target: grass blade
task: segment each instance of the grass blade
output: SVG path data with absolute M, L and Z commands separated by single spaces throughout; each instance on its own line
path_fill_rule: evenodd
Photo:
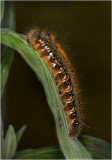
M 5 52 L 1 62 L 1 92 L 2 94 L 5 86 L 9 71 L 11 63 L 12 63 L 13 58 L 13 54 L 12 49 L 8 47 L 4 47 L 4 52 Z
M 2 93 L 0 93 L 2 96 L 6 82 L 8 75 L 9 71 L 13 58 L 13 49 L 7 47 L 3 45 L 0 47 L 2 47 L 1 58 L 1 88 L 0 92 Z M 9 28 L 14 30 L 15 28 L 14 12 L 14 9 L 13 2 L 9 1 L 11 2 L 5 2 L 4 16 L 3 17 L 1 26 L 3 27 L 1 28 Z M 0 2 L 3 3 L 3 1 Z
M 1 14 L 0 17 L 0 22 L 1 24 L 2 20 L 4 13 L 4 1 L 0 1 Z
M 34 149 L 30 149 L 19 151 L 17 152 L 13 158 L 16 159 L 64 159 L 64 156 L 60 149 L 60 147 L 47 147 L 49 148 Z
M 25 124 L 16 134 L 17 143 L 18 145 L 24 132 L 27 126 Z
M 78 138 L 80 141 L 85 147 L 91 155 L 93 159 L 111 159 L 111 145 L 103 140 L 89 136 L 81 136 Z M 56 146 L 58 147 L 51 147 L 38 149 L 30 150 L 26 150 L 18 151 L 13 158 L 14 158 L 23 159 L 21 158 L 30 159 L 47 159 L 45 158 L 52 159 L 64 159 L 64 157 L 61 151 L 60 147 Z
M 94 159 L 111 159 L 111 144 L 110 144 L 107 142 L 103 140 L 89 136 L 80 136 L 79 139 L 80 141 L 85 147 Z
M 3 158 L 8 159 L 12 158 L 12 157 L 15 153 L 17 145 L 16 139 L 16 135 L 14 129 L 12 125 L 10 125 L 7 131 L 6 136 L 4 141 L 3 150 Z
M 1 39 L 4 44 L 12 48 L 17 50 L 29 65 L 34 71 L 41 81 L 44 87 L 48 102 L 51 109 L 54 115 L 56 124 L 57 134 L 61 149 L 67 159 L 90 159 L 91 157 L 90 155 L 84 147 L 76 137 L 76 139 L 72 139 L 68 138 L 68 131 L 69 131 L 67 122 L 65 114 L 62 109 L 62 105 L 61 101 L 59 97 L 59 94 L 56 88 L 56 85 L 53 80 L 51 73 L 49 69 L 42 58 L 40 57 L 39 53 L 31 48 L 28 44 L 24 36 L 21 35 L 9 30 L 4 29 L 1 33 L 2 34 L 2 38 Z M 59 121 L 60 117 L 62 121 L 62 126 L 60 127 Z
M 4 4 L 4 13 L 1 25 L 2 28 L 6 27 L 14 30 L 15 28 L 15 24 L 14 9 L 14 3 L 11 1 L 5 1 Z M 3 1 L 2 2 L 3 4 Z
M 1 62 L 0 66 L 1 72 L 1 77 L 0 81 L 1 79 L 0 84 L 1 82 L 0 88 L 1 86 L 0 91 L 0 98 L 2 95 L 4 90 L 8 75 L 9 71 L 13 58 L 13 49 L 10 48 L 2 44 L 1 47 L 2 48 L 1 53 Z M 14 9 L 13 2 L 0 1 L 1 5 L 1 18 L 2 20 L 1 27 L 5 28 L 4 27 L 8 28 L 15 29 L 14 13 Z M 2 119 L 1 117 L 0 125 L 1 133 L 0 131 L 1 137 L 0 135 L 1 139 L 1 144 L 3 141 L 3 126 Z M 0 37 L 1 39 L 1 34 Z

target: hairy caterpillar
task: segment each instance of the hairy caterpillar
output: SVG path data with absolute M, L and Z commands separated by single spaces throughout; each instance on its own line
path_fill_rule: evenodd
M 71 65 L 65 53 L 62 49 L 58 43 L 56 43 L 55 37 L 50 32 L 48 33 L 43 31 L 41 32 L 39 28 L 35 28 L 30 30 L 27 35 L 27 40 L 30 45 L 39 52 L 41 56 L 45 61 L 47 65 L 51 71 L 53 78 L 55 82 L 63 105 L 63 109 L 66 115 L 67 120 L 69 128 L 69 132 L 68 136 L 72 138 L 77 137 L 80 133 L 81 129 L 83 125 L 83 117 L 81 111 L 81 106 L 79 96 L 79 91 L 75 74 Z

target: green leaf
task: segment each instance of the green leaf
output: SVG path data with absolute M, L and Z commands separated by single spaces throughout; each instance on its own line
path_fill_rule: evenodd
M 103 140 L 89 136 L 80 136 L 79 139 L 82 144 L 83 144 L 90 154 L 91 154 L 92 158 L 97 159 L 111 159 L 111 144 L 110 144 Z
M 2 28 L 9 28 L 15 30 L 15 18 L 14 14 L 15 16 L 14 11 L 14 5 L 13 1 L 5 1 L 4 6 L 4 13 L 1 25 Z M 2 2 L 3 4 L 3 1 Z
M 1 83 L 0 88 L 0 98 L 3 93 L 4 89 L 7 79 L 9 71 L 13 58 L 13 49 L 9 48 L 6 46 L 2 44 L 1 47 L 2 48 L 1 53 L 1 65 L 0 63 L 1 74 L 0 85 Z M 14 13 L 14 9 L 13 2 L 0 1 L 1 7 L 1 17 L 2 21 L 1 26 L 4 27 L 15 29 Z M 4 138 L 3 127 L 2 119 L 1 118 L 0 124 L 1 128 L 0 126 L 1 132 L 0 131 L 1 136 L 0 136 L 1 138 L 1 144 L 4 141 L 3 136 Z M 0 37 L 1 39 L 1 34 Z M 3 14 L 4 12 L 4 16 Z
M 93 159 L 111 159 L 111 145 L 105 141 L 100 139 L 89 136 L 81 136 L 78 138 L 80 141 L 85 147 L 91 155 Z M 58 147 L 51 147 L 38 149 L 30 150 L 24 150 L 17 152 L 13 158 L 18 158 L 18 159 L 22 158 L 27 159 L 47 159 L 45 158 L 52 159 L 64 159 L 64 157 L 61 151 L 60 147 L 56 146 Z
M 5 86 L 9 71 L 9 69 L 13 59 L 13 54 L 12 49 L 8 47 L 4 47 L 4 53 L 5 51 L 3 58 L 1 62 L 1 91 L 3 94 L 3 90 Z
M 18 51 L 25 60 L 34 71 L 40 80 L 44 87 L 47 98 L 48 103 L 54 115 L 56 124 L 57 135 L 62 151 L 67 159 L 79 159 L 83 158 L 84 159 L 88 159 L 92 157 L 90 155 L 85 148 L 80 142 L 77 138 L 73 139 L 70 139 L 68 136 L 69 129 L 68 126 L 65 113 L 64 112 L 62 109 L 62 103 L 60 99 L 59 94 L 54 81 L 51 73 L 49 69 L 43 59 L 42 59 L 37 51 L 32 49 L 28 44 L 26 40 L 25 36 L 21 35 L 9 30 L 5 29 L 3 29 L 1 33 L 2 37 L 1 38 L 2 43 Z M 59 122 L 60 118 L 62 122 L 62 125 L 60 126 Z
M 62 152 L 59 147 L 47 147 L 49 148 L 34 149 L 30 149 L 19 151 L 17 152 L 13 158 L 14 159 L 64 159 L 64 156 Z
M 18 145 L 24 132 L 27 126 L 28 125 L 24 125 L 16 134 L 17 143 Z
M 2 93 L 0 93 L 2 96 L 6 82 L 8 75 L 9 71 L 13 58 L 13 49 L 7 47 L 3 45 L 2 44 L 1 60 L 1 88 L 0 92 Z M 1 23 L 2 28 L 6 28 L 15 29 L 15 24 L 14 13 L 14 9 L 13 2 L 9 1 L 11 2 L 6 1 L 8 2 L 5 2 L 5 6 L 4 15 L 2 21 L 2 25 Z M 1 3 L 3 3 L 2 1 Z
M 4 0 L 0 1 L 1 14 L 0 17 L 0 24 L 1 24 L 4 13 Z
M 12 158 L 15 153 L 17 145 L 16 139 L 16 135 L 14 129 L 12 125 L 10 125 L 7 131 L 6 136 L 4 141 L 3 150 L 3 158 L 8 159 Z

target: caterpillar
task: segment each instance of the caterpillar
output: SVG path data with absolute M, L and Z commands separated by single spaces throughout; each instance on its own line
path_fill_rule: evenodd
M 81 110 L 81 106 L 78 87 L 77 80 L 74 70 L 69 61 L 67 56 L 60 46 L 56 41 L 55 36 L 50 32 L 41 31 L 40 28 L 34 28 L 29 31 L 26 36 L 29 44 L 30 45 L 39 52 L 41 57 L 43 57 L 44 60 L 51 71 L 54 80 L 56 84 L 57 89 L 59 93 L 59 95 L 63 105 L 63 111 L 65 112 L 68 124 L 69 130 L 68 137 L 73 138 L 77 137 L 80 133 L 83 125 L 83 118 Z

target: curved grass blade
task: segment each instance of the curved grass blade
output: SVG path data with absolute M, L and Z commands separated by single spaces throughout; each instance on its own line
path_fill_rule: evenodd
M 111 144 L 110 144 L 107 142 L 98 138 L 93 137 L 89 136 L 80 136 L 79 139 L 82 144 L 83 144 L 90 154 L 91 154 L 92 158 L 97 159 L 111 159 Z
M 64 159 L 64 156 L 61 150 L 60 151 L 60 147 L 47 147 L 49 148 L 34 149 L 30 149 L 19 151 L 17 152 L 13 158 L 14 159 Z
M 93 137 L 89 136 L 84 136 L 86 135 L 82 136 L 81 136 L 78 138 L 80 141 L 85 147 L 91 155 L 93 159 L 111 159 L 111 145 L 107 142 L 103 140 Z M 64 157 L 61 151 L 60 147 L 56 146 L 58 147 L 51 147 L 38 149 L 30 150 L 26 150 L 18 151 L 13 158 L 21 159 L 25 158 L 26 159 L 44 159 L 48 158 L 49 159 L 64 159 Z
M 0 84 L 1 82 L 0 89 L 0 98 L 1 96 L 3 93 L 3 92 L 5 85 L 8 75 L 9 70 L 10 68 L 11 62 L 12 64 L 13 54 L 13 49 L 9 48 L 6 45 L 5 47 L 2 43 L 1 47 L 2 49 L 1 53 L 2 52 L 0 57 L 1 59 L 0 70 L 1 68 L 1 77 L 0 81 L 1 79 Z M 14 17 L 13 2 L 8 2 L 0 1 L 1 7 L 0 5 L 1 11 L 0 19 L 2 21 L 0 22 L 2 27 L 5 27 L 14 29 L 15 27 Z M 3 126 L 2 119 L 1 117 L 0 125 L 1 133 L 0 131 L 1 142 L 2 144 L 4 140 L 3 137 Z M 1 34 L 0 37 L 1 39 Z M 0 150 L 1 152 L 1 148 Z
M 69 130 L 65 114 L 62 109 L 62 104 L 60 99 L 59 94 L 56 88 L 56 85 L 53 80 L 51 73 L 49 69 L 42 58 L 40 57 L 39 53 L 31 48 L 28 44 L 24 36 L 16 33 L 12 31 L 4 29 L 1 33 L 2 36 L 1 41 L 6 45 L 12 48 L 17 50 L 29 65 L 34 71 L 40 80 L 44 87 L 48 102 L 51 109 L 54 115 L 56 124 L 57 134 L 61 149 L 67 159 L 90 159 L 91 157 L 90 155 L 84 147 L 77 138 L 73 139 L 68 138 L 68 132 Z M 60 118 L 62 122 L 62 125 L 60 126 L 59 122 Z
M 23 135 L 25 130 L 27 126 L 28 125 L 24 125 L 16 134 L 17 143 L 18 145 L 20 141 L 22 136 Z
M 0 92 L 2 93 L 0 93 L 2 96 L 6 82 L 8 75 L 9 71 L 13 58 L 14 54 L 13 56 L 13 49 L 10 48 L 6 46 L 2 45 L 1 48 L 2 48 L 1 55 L 1 88 Z M 1 26 L 3 27 L 1 28 L 9 28 L 14 30 L 15 28 L 14 10 L 14 7 L 13 2 L 9 1 L 11 2 L 6 1 L 8 2 L 5 2 L 4 16 L 3 17 Z
M 13 58 L 13 49 L 10 48 L 2 44 L 1 47 L 2 48 L 1 53 L 1 62 L 0 66 L 1 72 L 1 77 L 0 81 L 1 79 L 0 84 L 1 82 L 0 89 L 0 98 L 3 93 L 4 89 L 7 79 L 9 71 Z M 13 2 L 9 1 L 11 2 L 1 1 L 2 9 L 1 7 L 2 11 L 1 16 L 2 20 L 1 27 L 2 27 L 5 28 L 3 27 L 8 28 L 15 29 L 14 13 L 14 9 Z M 1 142 L 2 144 L 4 140 L 3 137 L 3 129 L 2 116 L 1 119 L 0 123 L 1 127 L 0 125 L 1 133 L 0 131 L 1 136 L 0 136 L 1 138 Z M 0 37 L 1 39 L 1 34 Z
M 8 159 L 12 158 L 15 153 L 17 147 L 16 136 L 14 129 L 12 125 L 10 125 L 7 131 L 3 146 L 3 158 Z

